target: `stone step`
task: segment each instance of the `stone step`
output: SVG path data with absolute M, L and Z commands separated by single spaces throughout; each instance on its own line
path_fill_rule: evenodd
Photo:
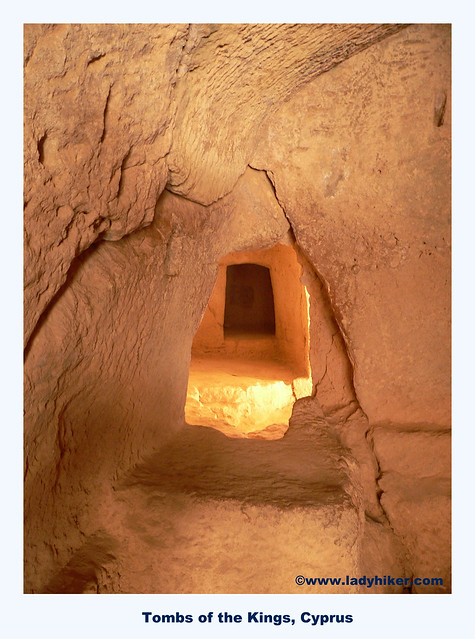
M 284 437 L 274 441 L 232 439 L 211 428 L 187 426 L 159 453 L 152 456 L 134 470 L 117 492 L 121 510 L 121 525 L 115 524 L 115 530 L 122 530 L 115 589 L 120 592 L 185 593 L 319 593 L 370 592 L 363 586 L 300 586 L 294 581 L 299 574 L 308 577 L 361 577 L 366 555 L 364 513 L 350 474 L 348 454 L 321 419 L 301 426 L 293 421 Z M 387 536 L 373 536 L 373 555 L 392 556 Z M 383 570 L 382 564 L 373 562 L 371 569 Z
M 277 361 L 266 360 L 203 359 L 191 360 L 185 412 L 186 421 L 190 424 L 214 427 L 229 435 L 247 434 L 263 430 L 270 426 L 275 426 L 282 436 L 287 427 L 295 400 L 312 392 L 311 380 L 306 378 L 298 378 L 289 367 Z

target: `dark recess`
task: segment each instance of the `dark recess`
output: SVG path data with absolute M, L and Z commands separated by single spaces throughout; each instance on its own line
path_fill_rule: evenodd
M 226 288 L 224 326 L 224 337 L 236 334 L 275 334 L 275 322 L 274 299 L 269 268 L 260 265 L 248 263 L 228 266 L 226 272 Z

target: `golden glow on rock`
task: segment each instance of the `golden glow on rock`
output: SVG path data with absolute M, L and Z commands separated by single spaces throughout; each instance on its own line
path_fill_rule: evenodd
M 269 250 L 232 254 L 222 259 L 216 284 L 193 344 L 185 412 L 187 423 L 213 427 L 232 437 L 255 437 L 269 439 L 281 438 L 287 429 L 295 400 L 312 394 L 312 384 L 309 361 L 309 296 L 307 290 L 300 282 L 301 268 L 293 247 L 279 244 Z M 270 270 L 274 298 L 276 335 L 247 334 L 224 336 L 224 316 L 227 264 L 248 263 L 262 264 Z

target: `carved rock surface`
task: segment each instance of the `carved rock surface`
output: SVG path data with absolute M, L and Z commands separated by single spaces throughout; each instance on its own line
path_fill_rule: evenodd
M 186 433 L 184 411 L 191 346 L 215 283 L 220 259 L 232 252 L 265 250 L 282 241 L 294 243 L 310 298 L 310 353 L 315 396 L 297 403 L 293 414 L 302 428 L 319 423 L 346 465 L 338 489 L 353 506 L 341 533 L 356 544 L 352 551 L 353 569 L 450 576 L 448 438 L 450 418 L 450 28 L 446 25 L 145 25 L 58 25 L 25 26 L 25 589 L 29 592 L 119 592 L 118 567 L 131 559 L 124 552 L 125 530 L 141 508 L 126 495 L 121 505 L 117 490 L 136 463 L 145 464 Z M 125 590 L 147 589 L 149 581 L 132 583 L 132 565 Z M 75 579 L 81 566 L 87 566 L 81 587 Z M 239 504 L 229 510 L 242 526 Z M 281 577 L 273 591 L 285 592 Z M 139 546 L 150 531 L 146 521 Z M 223 513 L 216 503 L 208 513 Z
M 380 426 L 374 429 L 371 434 L 380 468 L 379 486 L 382 491 L 381 502 L 397 535 L 403 542 L 409 556 L 408 569 L 416 577 L 434 577 L 444 580 L 438 588 L 429 588 L 421 584 L 414 587 L 414 592 L 450 592 L 451 576 L 449 571 L 451 546 L 450 524 L 451 518 L 451 454 L 450 431 L 438 429 L 426 424 L 408 427 Z
M 251 164 L 268 172 L 300 246 L 325 283 L 354 368 L 354 382 L 359 401 L 372 422 L 426 422 L 447 426 L 450 419 L 450 28 L 443 25 L 417 25 L 370 48 L 307 85 L 283 106 L 270 121 Z
M 174 191 L 207 205 L 230 190 L 251 159 L 254 150 L 261 140 L 261 125 L 274 111 L 304 84 L 358 52 L 401 29 L 404 25 L 376 24 L 347 24 L 343 25 L 321 24 L 256 24 L 252 25 L 227 24 L 223 25 L 191 25 L 184 57 L 181 72 L 184 76 L 177 86 L 178 108 L 173 148 L 170 159 L 171 172 L 170 185 Z M 199 155 L 200 163 L 193 161 Z
M 27 340 L 44 309 L 64 282 L 72 260 L 100 237 L 117 239 L 152 222 L 156 200 L 168 181 L 167 157 L 172 141 L 172 123 L 175 110 L 172 96 L 186 35 L 186 26 L 126 25 L 59 25 L 25 25 L 24 115 L 25 128 L 25 329 Z

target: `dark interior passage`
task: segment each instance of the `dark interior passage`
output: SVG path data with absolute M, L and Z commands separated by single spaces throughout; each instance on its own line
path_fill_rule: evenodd
M 270 274 L 270 270 L 264 266 L 249 263 L 228 266 L 226 270 L 226 286 L 224 324 L 224 336 L 239 333 L 254 333 L 275 334 L 275 322 L 274 299 Z

